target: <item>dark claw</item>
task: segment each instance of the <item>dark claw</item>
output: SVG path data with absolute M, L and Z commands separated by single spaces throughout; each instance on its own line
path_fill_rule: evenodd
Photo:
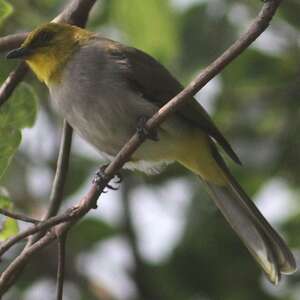
M 96 173 L 94 178 L 93 179 L 92 183 L 98 185 L 102 182 L 102 181 L 107 180 L 106 174 L 104 173 L 104 169 L 101 167 Z
M 120 187 L 113 187 L 113 186 L 109 184 L 108 183 L 106 187 L 111 190 L 117 191 L 119 188 Z
M 123 177 L 121 173 L 117 173 L 115 177 L 118 179 L 116 180 L 115 181 L 116 184 L 120 184 L 123 180 Z
M 142 116 L 138 119 L 137 126 L 137 133 L 141 139 L 146 139 L 146 138 L 150 139 L 154 141 L 159 141 L 159 139 L 158 134 L 156 130 L 148 130 L 145 125 L 147 121 L 147 117 L 143 116 Z
M 108 165 L 104 165 L 99 168 L 99 169 L 96 173 L 96 174 L 92 182 L 92 183 L 96 185 L 100 188 L 100 186 L 99 186 L 102 181 L 107 181 L 108 178 L 107 177 L 105 173 L 105 170 Z M 116 184 L 120 184 L 121 183 L 123 179 L 121 174 L 117 172 L 116 177 L 119 179 L 115 181 Z M 120 187 L 115 187 L 109 184 L 107 184 L 106 187 L 107 188 L 111 190 L 117 191 L 119 188 Z M 105 189 L 101 192 L 105 193 L 109 192 Z

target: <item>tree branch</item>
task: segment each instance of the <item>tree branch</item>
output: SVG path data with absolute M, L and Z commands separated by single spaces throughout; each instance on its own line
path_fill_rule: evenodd
M 43 222 L 41 227 L 39 226 L 35 226 L 11 238 L 1 245 L 0 250 L 0 256 L 4 253 L 14 245 L 25 238 L 31 235 L 31 239 L 29 239 L 25 248 L 33 244 L 40 238 L 43 233 L 42 227 L 46 230 L 52 227 L 54 223 L 59 224 L 65 220 L 69 219 L 69 215 L 62 215 L 55 219 L 48 219 L 51 217 L 56 215 L 60 207 L 63 197 L 64 188 L 67 176 L 69 166 L 69 162 L 72 140 L 73 130 L 68 123 L 64 121 L 63 131 L 61 141 L 60 149 L 58 157 L 56 172 L 50 197 L 50 204 L 44 219 L 49 221 L 47 226 L 47 222 Z M 29 222 L 30 221 L 33 223 L 38 224 L 39 222 L 27 217 L 14 214 L 10 213 L 10 215 L 16 219 Z M 25 264 L 15 272 L 15 278 L 18 277 L 16 273 L 20 273 L 25 265 Z M 37 233 L 37 235 L 35 236 L 32 235 Z
M 89 14 L 92 8 L 96 1 L 97 0 L 84 0 L 86 1 L 78 0 L 72 0 L 66 7 L 61 14 L 60 14 L 52 21 L 55 22 L 59 22 L 72 24 L 81 27 L 85 27 L 86 24 L 88 19 Z
M 72 138 L 72 129 L 65 121 L 56 173 L 50 197 L 50 206 L 44 219 L 46 219 L 41 227 L 52 222 L 56 222 L 61 223 L 64 218 L 68 219 L 69 216 L 62 215 L 57 218 L 57 220 L 53 219 L 47 220 L 58 212 L 63 196 L 63 192 L 68 169 Z M 84 27 L 88 19 L 89 13 L 93 6 L 96 0 L 72 0 L 59 16 L 54 19 L 55 22 L 62 22 L 74 24 L 81 27 Z M 3 84 L 0 89 L 0 106 L 6 101 L 7 101 L 17 86 L 24 79 L 29 69 L 25 63 L 21 63 L 16 70 L 11 73 Z M 9 279 L 3 287 L 0 287 L 0 296 L 4 293 L 17 278 L 26 264 L 27 260 L 26 258 L 28 254 L 27 249 L 40 249 L 37 247 L 33 247 L 33 245 L 40 244 L 33 238 L 28 241 L 26 246 L 19 257 L 21 262 L 18 268 L 14 270 L 13 274 L 8 272 L 6 273 Z M 0 47 L 2 51 L 6 50 L 10 50 L 9 47 L 18 47 L 26 37 L 27 33 L 5 37 L 0 40 Z M 27 237 L 27 234 L 41 233 L 50 227 L 45 226 L 45 229 L 41 230 L 37 230 L 38 226 L 24 233 L 22 233 L 10 240 L 1 247 L 0 251 L 6 252 L 5 247 L 8 249 L 17 242 Z M 13 266 L 15 261 L 13 261 L 12 266 Z M 6 278 L 3 273 L 3 278 Z
M 83 1 L 77 0 L 71 2 L 64 10 L 64 11 L 55 18 L 52 22 L 64 22 L 82 27 L 84 27 L 87 21 L 89 13 L 93 6 L 96 0 L 89 0 Z M 6 52 L 19 47 L 27 37 L 28 33 L 24 32 L 25 33 L 19 33 L 10 35 L 0 38 L 0 52 Z
M 28 33 L 16 33 L 18 34 L 14 34 L 10 35 L 0 38 L 0 52 L 6 52 L 19 47 L 25 39 L 27 37 Z
M 96 0 L 72 0 L 66 7 L 52 22 L 61 22 L 68 23 L 76 25 L 80 27 L 84 27 L 88 19 L 89 13 L 94 4 L 95 4 Z M 23 80 L 29 69 L 25 63 L 21 63 L 14 71 L 12 71 L 6 80 L 0 88 L 0 106 L 5 102 L 6 102 L 20 82 Z M 19 45 L 24 41 L 21 38 L 25 39 L 26 33 L 24 34 L 19 34 L 11 36 L 3 37 L 0 41 L 0 48 L 2 43 L 2 47 L 8 50 L 8 44 L 13 45 L 15 44 Z
M 16 244 L 21 241 L 32 235 L 49 230 L 56 225 L 64 222 L 69 221 L 76 217 L 77 213 L 77 207 L 73 207 L 62 214 L 58 216 L 53 217 L 41 222 L 34 225 L 7 240 L 5 242 L 1 243 L 0 250 L 0 257 Z
M 213 78 L 217 75 L 228 65 L 253 43 L 265 30 L 268 26 L 282 0 L 268 0 L 264 5 L 258 16 L 250 26 L 247 32 L 245 33 L 230 47 L 218 58 L 213 62 L 192 81 L 185 89 L 172 99 L 147 121 L 146 128 L 150 131 L 158 127 L 169 115 L 173 113 L 186 101 L 192 96 L 193 96 L 198 92 Z M 126 144 L 118 154 L 110 165 L 106 168 L 105 173 L 110 180 L 115 173 L 119 170 L 143 142 L 144 140 L 136 133 Z
M 13 219 L 18 220 L 29 223 L 36 224 L 40 223 L 40 220 L 37 220 L 21 214 L 19 214 L 0 208 L 0 214 L 4 215 L 5 216 L 9 217 Z
M 56 236 L 57 235 L 48 233 L 41 239 L 32 245 L 25 248 L 20 255 L 16 257 L 13 261 L 6 269 L 1 275 L 0 280 L 0 297 L 4 295 L 5 293 L 15 281 L 19 275 L 21 269 L 22 271 L 26 263 L 31 257 L 32 255 L 41 249 L 46 247 L 47 246 L 52 242 L 56 240 Z
M 57 294 L 56 299 L 59 300 L 63 300 L 63 292 L 65 273 L 65 263 L 66 245 L 67 233 L 64 233 L 64 234 L 58 237 L 58 261 L 57 280 Z
M 60 149 L 57 164 L 56 173 L 54 179 L 50 197 L 50 205 L 44 218 L 47 219 L 57 214 L 63 199 L 64 189 L 68 171 L 69 167 L 70 154 L 71 150 L 72 139 L 73 131 L 72 127 L 65 120 L 64 122 L 63 131 L 61 141 Z
M 73 215 L 70 220 L 58 225 L 54 228 L 38 241 L 24 249 L 20 256 L 15 259 L 2 274 L 0 278 L 0 295 L 2 295 L 9 287 L 13 281 L 15 272 L 24 265 L 32 255 L 42 248 L 45 247 L 55 240 L 58 232 L 62 234 L 68 231 L 75 223 L 96 206 L 97 200 L 103 191 L 108 182 L 130 158 L 136 149 L 143 143 L 144 139 L 140 138 L 136 133 L 126 144 L 105 171 L 106 176 L 98 185 L 92 184 L 87 194 L 83 197 L 78 205 L 72 209 L 76 209 L 76 214 Z M 149 130 L 157 128 L 167 117 L 177 109 L 186 101 L 203 87 L 210 80 L 224 69 L 231 61 L 239 56 L 264 30 L 268 27 L 269 23 L 280 4 L 282 0 L 270 0 L 264 4 L 259 15 L 252 24 L 247 32 L 215 61 L 197 76 L 198 77 L 180 93 L 171 100 L 154 115 L 146 124 Z
M 57 214 L 62 203 L 63 199 L 65 185 L 69 168 L 73 131 L 72 127 L 68 124 L 65 119 L 63 127 L 61 140 L 56 169 L 56 172 L 54 178 L 50 196 L 50 203 L 46 213 L 43 220 L 47 220 Z M 36 236 L 32 236 L 28 243 L 28 244 L 32 244 L 38 240 L 43 233 L 39 231 Z
M 0 107 L 7 101 L 12 94 L 15 89 L 18 85 L 24 78 L 27 73 L 28 69 L 27 65 L 23 62 L 19 64 L 19 65 L 15 70 L 11 72 L 3 84 L 1 85 L 0 90 Z

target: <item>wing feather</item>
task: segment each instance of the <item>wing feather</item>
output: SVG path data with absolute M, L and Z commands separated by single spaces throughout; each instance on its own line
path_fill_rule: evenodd
M 132 88 L 136 89 L 140 93 L 148 100 L 155 103 L 159 107 L 161 107 L 183 90 L 183 87 L 178 80 L 174 78 L 166 68 L 153 58 L 142 51 L 135 48 L 125 46 L 121 44 L 108 40 L 108 53 L 119 64 L 124 76 Z M 223 135 L 215 125 L 203 107 L 192 97 L 192 98 L 179 108 L 177 112 L 181 117 L 208 133 L 224 150 L 232 160 L 239 164 L 242 164 L 237 155 Z

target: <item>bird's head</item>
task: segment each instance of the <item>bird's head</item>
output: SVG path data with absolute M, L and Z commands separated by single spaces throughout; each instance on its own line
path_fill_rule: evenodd
M 73 53 L 91 37 L 91 33 L 78 27 L 65 24 L 49 23 L 39 27 L 30 33 L 20 48 L 10 51 L 7 56 L 8 59 L 24 59 L 40 80 L 45 82 L 47 84 L 50 82 L 59 80 L 60 71 L 61 71 L 66 63 Z

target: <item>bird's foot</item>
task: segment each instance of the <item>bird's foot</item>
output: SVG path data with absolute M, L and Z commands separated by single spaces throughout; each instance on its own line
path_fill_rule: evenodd
M 137 127 L 137 133 L 141 139 L 149 139 L 155 141 L 159 141 L 157 130 L 150 130 L 146 127 L 146 123 L 148 119 L 146 116 L 142 116 L 138 118 Z
M 92 182 L 100 189 L 101 187 L 101 183 L 104 181 L 108 181 L 107 175 L 105 174 L 105 170 L 108 165 L 102 165 L 96 173 L 94 178 Z M 123 177 L 121 173 L 120 173 L 115 174 L 116 181 L 115 179 L 114 183 L 118 185 L 123 181 Z M 119 186 L 115 187 L 108 183 L 106 186 L 106 188 L 110 189 L 115 191 L 119 189 Z M 107 193 L 107 192 L 104 188 L 103 193 Z

